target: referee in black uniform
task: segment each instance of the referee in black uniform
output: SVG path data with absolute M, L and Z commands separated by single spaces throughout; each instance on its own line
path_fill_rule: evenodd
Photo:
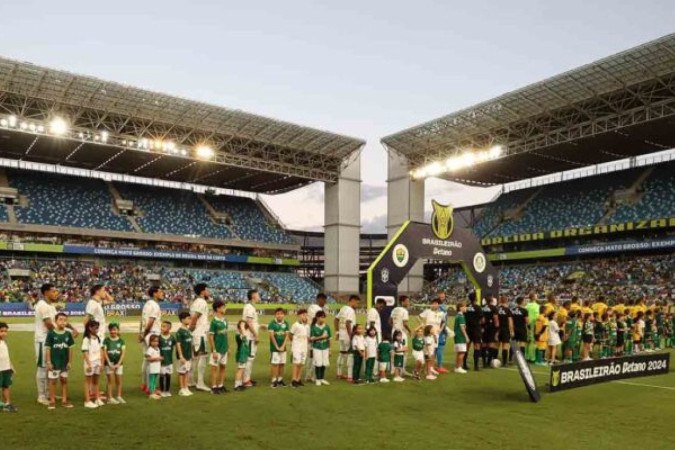
M 466 321 L 466 330 L 469 338 L 469 342 L 467 346 L 467 351 L 464 356 L 463 365 L 464 370 L 468 370 L 467 361 L 470 347 L 473 347 L 474 368 L 475 372 L 479 370 L 479 362 L 481 358 L 481 353 L 482 331 L 481 326 L 483 317 L 480 305 L 477 300 L 475 292 L 471 292 L 468 297 L 470 301 L 464 314 Z

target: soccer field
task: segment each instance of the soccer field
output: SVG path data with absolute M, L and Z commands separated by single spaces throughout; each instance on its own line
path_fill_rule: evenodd
M 49 411 L 35 402 L 34 359 L 31 332 L 13 331 L 10 325 L 9 347 L 17 372 L 12 392 L 14 402 L 20 409 L 18 414 L 0 413 L 0 440 L 2 448 L 17 449 L 62 448 L 68 446 L 79 448 L 231 448 L 236 445 L 245 448 L 438 448 L 443 449 L 484 448 L 577 449 L 630 448 L 675 449 L 675 435 L 670 428 L 675 421 L 675 375 L 671 374 L 602 384 L 543 396 L 539 404 L 531 404 L 516 369 L 491 369 L 465 375 L 446 374 L 433 382 L 407 380 L 402 384 L 352 385 L 336 381 L 334 365 L 327 374 L 332 386 L 274 389 L 269 388 L 268 346 L 261 345 L 254 370 L 260 386 L 243 392 L 216 396 L 206 393 L 198 393 L 188 398 L 175 396 L 177 378 L 172 379 L 174 398 L 150 401 L 138 390 L 141 352 L 134 335 L 127 334 L 127 358 L 125 366 L 126 405 L 107 405 L 96 410 L 82 408 L 83 378 L 81 356 L 77 350 L 70 380 L 74 409 Z M 533 368 L 540 390 L 544 390 L 548 372 L 543 368 Z M 232 388 L 233 368 L 228 366 L 228 389 Z M 27 323 L 27 319 L 11 319 L 10 324 Z M 448 348 L 447 361 L 453 356 Z

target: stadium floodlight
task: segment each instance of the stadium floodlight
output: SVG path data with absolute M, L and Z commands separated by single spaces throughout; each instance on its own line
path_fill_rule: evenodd
M 55 135 L 61 136 L 67 133 L 68 129 L 68 124 L 62 117 L 56 117 L 50 121 L 50 132 Z
M 187 150 L 183 148 L 183 149 L 180 150 L 181 157 L 182 156 L 187 156 Z
M 17 117 L 13 115 L 12 115 L 8 117 L 8 125 L 11 127 L 16 127 L 17 123 Z
M 30 131 L 35 132 L 37 128 L 37 126 L 33 123 L 29 123 L 28 127 Z
M 214 155 L 214 150 L 210 147 L 206 145 L 201 145 L 197 147 L 196 152 L 197 157 L 198 157 L 202 159 L 211 159 Z
M 28 129 L 28 123 L 24 121 L 22 122 L 21 122 L 19 127 L 21 130 L 25 130 Z
M 503 147 L 500 145 L 495 145 L 490 148 L 489 153 L 490 159 L 495 159 L 500 157 L 503 153 Z
M 109 137 L 109 133 L 106 131 L 102 131 L 101 134 L 101 142 L 107 143 Z
M 46 132 L 45 131 L 45 127 L 42 125 L 38 125 L 37 128 L 37 132 L 42 133 Z
M 7 127 L 9 124 L 8 120 L 4 118 L 2 119 L 0 119 L 0 126 L 5 127 Z
M 494 145 L 488 149 L 482 150 L 467 149 L 462 153 L 448 158 L 442 163 L 438 162 L 434 162 L 427 165 L 411 171 L 410 174 L 413 178 L 418 179 L 430 176 L 436 176 L 446 172 L 453 172 L 476 165 L 480 163 L 497 159 L 503 155 L 505 149 L 500 145 Z

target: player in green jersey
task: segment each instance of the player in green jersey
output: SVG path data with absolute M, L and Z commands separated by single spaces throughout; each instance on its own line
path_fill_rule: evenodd
M 459 302 L 457 306 L 457 313 L 454 324 L 454 349 L 456 356 L 456 360 L 454 372 L 456 373 L 463 374 L 468 373 L 463 367 L 464 356 L 467 350 L 467 342 L 469 342 L 469 337 L 467 332 L 465 315 L 467 308 L 467 304 L 464 302 Z
M 191 367 L 191 362 L 193 354 L 193 345 L 192 334 L 189 328 L 191 317 L 189 312 L 185 311 L 178 314 L 181 325 L 175 336 L 177 343 L 176 348 L 179 361 L 178 370 L 180 387 L 179 396 L 189 396 L 193 395 L 188 386 Z
M 122 404 L 126 403 L 122 396 L 122 388 L 123 366 L 126 348 L 124 339 L 119 334 L 119 325 L 116 323 L 110 323 L 108 327 L 109 335 L 103 341 L 105 365 L 107 378 L 107 396 L 109 404 Z M 113 384 L 115 388 L 114 392 L 117 395 L 113 395 Z
M 10 358 L 8 346 L 6 340 L 9 328 L 8 324 L 4 322 L 0 322 L 0 389 L 2 393 L 2 397 L 0 399 L 0 411 L 14 413 L 18 412 L 18 408 L 12 404 L 11 397 L 10 388 L 12 384 L 12 375 L 14 374 L 15 370 Z
M 235 356 L 235 360 L 237 365 L 237 370 L 235 376 L 235 391 L 242 391 L 246 389 L 244 382 L 244 376 L 251 350 L 251 344 L 253 337 L 249 329 L 248 321 L 240 320 L 237 324 L 237 331 L 236 338 L 237 348 Z
M 226 306 L 222 300 L 216 300 L 213 304 L 214 316 L 210 324 L 208 335 L 208 340 L 211 352 L 210 362 L 211 368 L 211 394 L 222 394 L 228 392 L 224 385 L 228 353 L 228 322 L 225 316 Z
M 72 348 L 75 342 L 71 333 L 66 329 L 67 317 L 65 313 L 58 313 L 55 317 L 55 328 L 49 331 L 45 343 L 47 368 L 49 383 L 49 409 L 55 409 L 56 401 L 56 384 L 59 379 L 61 383 L 61 389 L 62 405 L 65 409 L 74 407 L 68 400 L 68 373 L 71 367 L 72 357 Z
M 270 344 L 271 360 L 271 366 L 272 388 L 282 387 L 286 387 L 283 378 L 284 370 L 287 357 L 286 351 L 289 338 L 289 334 L 290 328 L 288 324 L 284 319 L 285 315 L 285 311 L 281 308 L 275 309 L 275 318 L 268 326 Z
M 634 322 L 631 313 L 630 309 L 626 308 L 624 311 L 624 318 L 626 326 L 626 331 L 624 351 L 625 355 L 629 355 L 633 354 L 633 346 L 632 333 Z
M 163 397 L 171 397 L 171 377 L 173 373 L 173 355 L 176 344 L 176 338 L 171 334 L 172 323 L 169 321 L 163 321 L 161 326 L 160 341 L 160 352 L 162 359 L 159 379 L 160 395 Z
M 326 322 L 326 313 L 320 309 L 316 314 L 310 327 L 310 342 L 312 346 L 313 358 L 313 362 L 315 370 L 316 386 L 331 384 L 325 378 L 326 367 L 330 366 L 330 341 L 332 334 L 330 327 Z

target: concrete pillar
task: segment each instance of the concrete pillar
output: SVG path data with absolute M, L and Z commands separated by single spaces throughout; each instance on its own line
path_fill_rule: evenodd
M 393 236 L 403 223 L 409 220 L 424 222 L 425 180 L 414 180 L 409 176 L 410 168 L 407 159 L 390 150 L 388 154 L 388 167 L 387 190 L 388 203 L 387 218 L 387 230 L 389 238 Z M 409 273 L 399 286 L 399 292 L 408 294 L 421 292 L 423 285 L 423 269 L 424 261 L 420 260 L 413 267 Z
M 360 152 L 346 162 L 336 183 L 325 183 L 325 243 L 324 282 L 326 291 L 340 296 L 359 293 L 359 253 L 361 221 L 360 209 L 361 185 Z

